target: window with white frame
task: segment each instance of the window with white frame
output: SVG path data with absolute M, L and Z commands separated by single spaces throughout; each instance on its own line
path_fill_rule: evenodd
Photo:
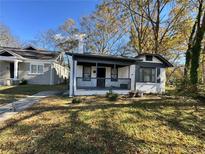
M 35 64 L 30 64 L 30 73 L 33 74 L 42 74 L 43 72 L 43 65 Z
M 91 66 L 83 66 L 83 80 L 86 81 L 90 81 L 91 79 Z

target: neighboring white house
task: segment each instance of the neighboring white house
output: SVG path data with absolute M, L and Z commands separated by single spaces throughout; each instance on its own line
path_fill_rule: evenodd
M 30 46 L 26 48 L 23 48 L 0 47 L 0 85 L 7 85 L 16 84 L 20 82 L 22 80 L 27 80 L 29 85 L 30 84 L 38 84 L 49 85 L 58 84 L 63 82 L 68 79 L 68 68 L 64 61 L 64 52 L 51 52 L 39 49 Z
M 161 93 L 165 92 L 165 83 L 166 79 L 165 70 L 168 67 L 172 67 L 174 66 L 159 54 L 139 54 L 138 56 L 134 57 L 111 56 L 105 55 L 98 55 L 89 53 L 85 53 L 82 47 L 82 40 L 80 40 L 80 46 L 78 52 L 67 52 L 66 54 L 68 55 L 70 68 L 70 87 L 69 92 L 70 96 L 81 95 L 91 95 L 106 94 L 110 90 L 116 93 L 121 94 L 126 94 L 130 91 L 142 91 L 146 93 Z

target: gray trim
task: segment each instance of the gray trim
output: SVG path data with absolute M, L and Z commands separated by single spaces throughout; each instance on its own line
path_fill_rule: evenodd
M 145 80 L 144 77 L 145 77 L 144 74 L 144 70 L 149 69 L 150 70 L 151 68 L 151 75 L 150 73 L 151 79 L 151 81 L 147 81 L 150 83 L 157 83 L 156 77 L 156 73 L 157 67 L 140 67 L 139 70 L 143 69 L 142 70 L 142 71 L 143 72 L 139 71 L 140 72 L 142 73 L 142 77 L 143 78 L 139 77 L 139 82 L 148 83 L 145 81 L 143 80 Z M 154 82 L 153 79 L 152 73 L 153 69 L 155 74 L 154 77 Z M 140 77 L 140 73 L 139 74 Z
M 140 62 L 135 64 L 141 67 L 153 67 L 166 68 L 166 65 L 161 63 L 157 63 L 145 62 Z
M 78 60 L 76 61 L 86 63 L 91 63 L 96 64 L 94 63 L 109 64 L 126 65 L 131 65 L 135 63 L 135 62 L 124 61 L 123 59 L 123 61 L 121 60 L 122 61 L 118 60 L 109 60 L 103 59 L 105 60 L 101 59 L 102 60 L 98 59 L 94 59 L 90 58 L 92 59 L 86 58 L 77 58 L 74 60 Z
M 122 90 L 120 89 L 129 90 L 131 89 L 131 79 L 129 78 L 118 78 L 118 79 L 117 83 L 116 81 L 112 81 L 111 78 L 103 78 L 95 77 L 91 77 L 91 80 L 93 80 L 93 79 L 97 81 L 99 79 L 104 79 L 106 83 L 106 80 L 110 80 L 111 83 L 115 83 L 124 84 L 119 82 L 121 81 L 119 80 L 124 80 L 128 81 L 127 86 L 127 88 L 122 87 L 110 86 L 106 86 L 105 84 L 105 87 L 101 87 L 99 88 L 97 84 L 97 82 L 95 86 L 85 86 L 81 85 L 83 86 L 78 86 L 78 83 L 77 83 L 80 78 L 83 82 L 83 78 L 81 77 L 76 77 L 77 82 L 76 83 L 76 88 L 79 89 L 97 89 L 95 90 L 102 89 L 117 89 Z M 92 81 L 88 81 L 89 83 Z
M 158 84 L 159 82 L 160 84 L 161 80 L 160 76 L 161 72 L 160 68 L 157 68 L 157 79 L 156 80 Z
M 139 65 L 135 65 L 135 83 L 138 82 L 139 82 L 139 76 L 140 78 L 139 74 L 140 76 L 139 68 L 140 70 L 140 66 Z
M 90 58 L 102 60 L 102 59 L 105 60 L 105 59 L 110 60 L 123 60 L 133 62 L 140 61 L 142 60 L 137 60 L 136 58 L 130 57 L 117 56 L 111 55 L 103 55 L 97 54 L 99 55 L 95 54 L 87 54 L 83 53 L 85 54 L 79 53 L 74 53 L 66 52 L 66 54 L 71 55 L 72 55 L 76 58 L 84 58 L 89 59 L 87 58 L 91 59 Z

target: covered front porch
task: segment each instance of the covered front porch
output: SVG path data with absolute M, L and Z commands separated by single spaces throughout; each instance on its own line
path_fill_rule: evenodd
M 76 80 L 76 89 L 75 94 L 78 95 L 102 95 L 106 94 L 109 90 L 111 90 L 116 93 L 123 94 L 127 94 L 131 89 L 131 80 L 130 65 L 124 65 L 126 64 L 121 65 L 117 64 L 110 64 L 98 63 L 100 62 L 93 63 L 77 62 L 76 71 L 77 71 Z
M 19 66 L 19 62 L 23 62 L 22 61 L 15 58 L 11 56 L 12 57 L 0 56 L 0 85 L 10 85 L 14 84 L 18 82 L 18 74 Z
M 122 65 L 112 64 L 92 63 L 86 63 L 78 62 L 77 65 L 76 87 L 76 89 L 96 90 L 130 90 L 131 86 L 130 69 L 130 65 Z
M 94 95 L 105 94 L 110 90 L 117 93 L 122 94 L 127 94 L 130 90 L 134 89 L 135 69 L 135 65 L 136 59 L 135 59 L 120 57 L 96 55 L 78 54 L 72 54 L 72 58 L 70 55 L 70 71 L 71 69 L 70 76 L 70 95 Z

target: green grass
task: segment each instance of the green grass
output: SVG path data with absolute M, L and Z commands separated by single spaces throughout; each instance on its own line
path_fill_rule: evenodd
M 0 86 L 0 106 L 6 104 L 6 103 L 10 103 L 17 100 L 24 98 L 30 95 L 32 95 L 41 91 L 54 90 L 63 90 L 67 87 L 64 85 L 56 85 L 52 86 L 48 85 L 20 85 L 16 86 Z
M 43 99 L 41 103 L 35 105 L 26 111 L 18 114 L 12 119 L 0 124 L 0 153 L 96 153 L 183 153 L 204 153 L 205 149 L 205 101 L 196 100 L 191 98 L 182 97 L 172 98 L 165 97 L 161 98 L 149 96 L 147 99 L 140 99 L 134 100 L 122 98 L 115 102 L 109 102 L 103 97 L 93 97 L 84 97 L 82 104 L 71 104 L 72 99 L 60 97 L 52 97 Z

